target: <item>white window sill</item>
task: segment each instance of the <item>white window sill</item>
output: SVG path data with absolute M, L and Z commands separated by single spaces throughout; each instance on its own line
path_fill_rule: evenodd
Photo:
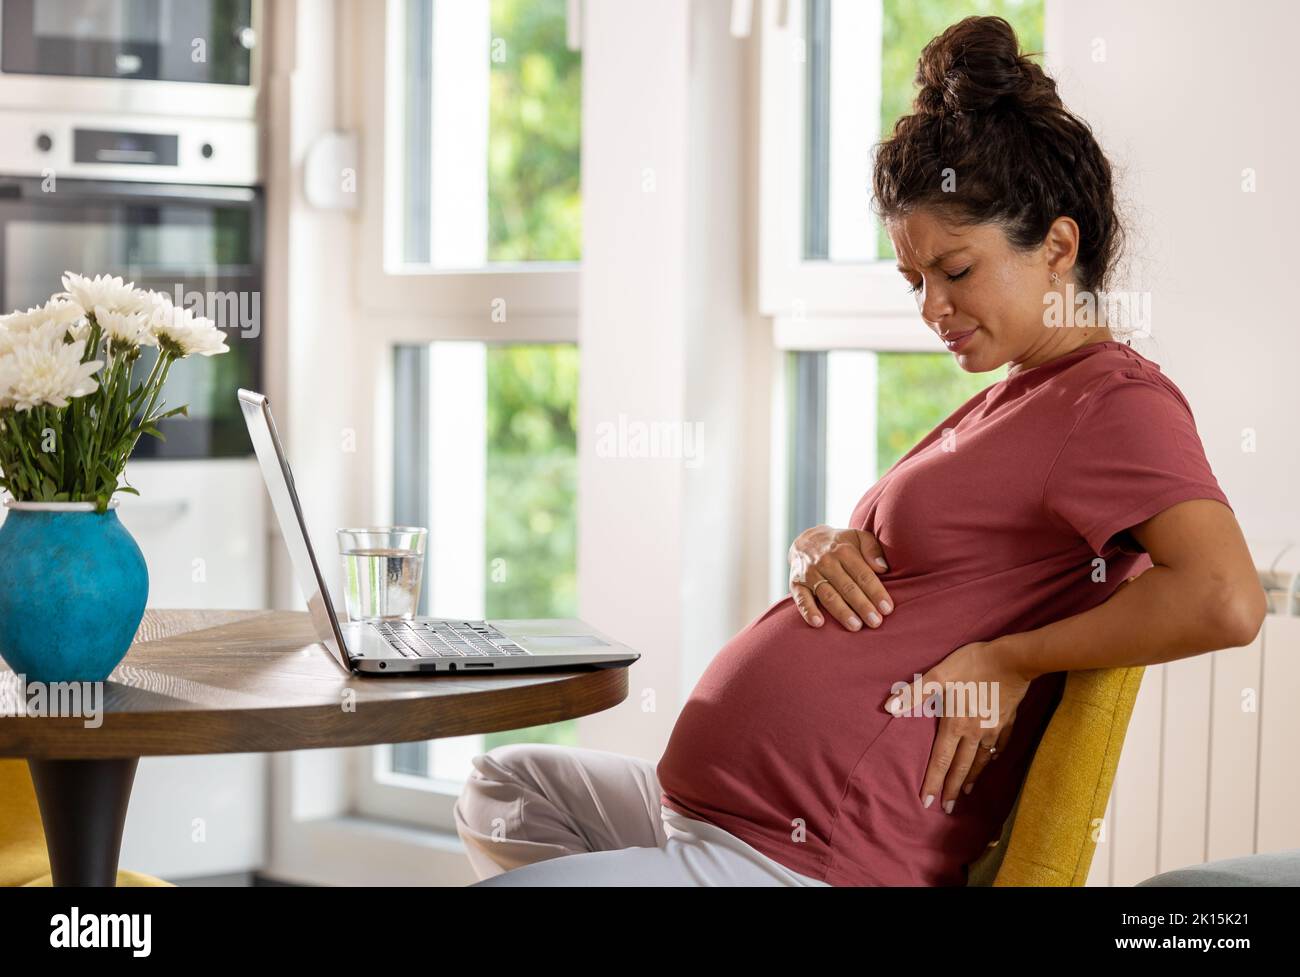
M 301 821 L 286 829 L 294 832 L 291 857 L 285 860 L 274 860 L 266 866 L 265 874 L 284 881 L 318 885 L 357 886 L 464 886 L 477 880 L 466 856 L 464 846 L 454 833 L 353 816 L 340 816 Z

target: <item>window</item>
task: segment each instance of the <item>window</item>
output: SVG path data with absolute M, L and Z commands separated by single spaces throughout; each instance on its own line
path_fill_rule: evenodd
M 566 46 L 565 0 L 403 0 L 398 28 L 401 87 L 394 97 L 403 123 L 396 137 L 400 170 L 398 220 L 390 244 L 389 265 L 426 266 L 441 270 L 476 269 L 495 263 L 577 261 L 581 246 L 579 170 L 581 58 Z
M 805 123 L 805 260 L 864 261 L 894 258 L 891 241 L 869 210 L 871 145 L 891 132 L 897 120 L 911 111 L 917 59 L 925 44 L 951 24 L 969 15 L 999 15 L 1011 22 L 1025 51 L 1043 51 L 1044 0 L 945 0 L 922 4 L 900 0 L 864 3 L 859 0 L 809 0 L 806 6 L 807 66 L 807 113 Z M 869 43 L 873 57 L 860 57 L 859 52 Z
M 844 528 L 862 495 L 911 448 L 962 403 L 1006 375 L 965 373 L 948 353 L 884 352 L 852 349 L 786 352 L 784 366 L 785 412 L 781 455 L 785 457 L 784 515 L 777 521 L 784 533 L 780 546 L 774 547 L 773 600 L 788 591 L 787 547 L 803 530 L 822 523 Z
M 498 344 L 438 340 L 430 344 L 397 346 L 394 358 L 395 522 L 431 527 L 419 613 L 441 616 L 512 618 L 576 617 L 577 349 L 574 344 Z M 577 743 L 575 720 L 540 727 L 377 748 L 370 752 L 373 768 L 362 781 L 358 804 L 364 812 L 451 827 L 450 806 L 469 772 L 474 754 L 511 742 Z
M 1025 50 L 1038 53 L 1044 49 L 1046 0 L 942 0 L 921 4 L 903 0 L 788 0 L 784 23 L 770 17 L 764 27 L 762 52 L 761 303 L 764 313 L 799 322 L 818 317 L 873 316 L 871 327 L 888 336 L 899 332 L 902 320 L 915 321 L 915 307 L 893 268 L 891 241 L 870 212 L 871 149 L 912 106 L 916 62 L 926 42 L 966 15 L 997 14 L 1014 26 Z
M 408 317 L 416 308 L 461 335 L 504 340 L 576 331 L 577 263 L 581 256 L 581 53 L 567 44 L 566 0 L 386 0 L 382 31 L 366 30 L 362 63 L 382 66 L 382 84 L 365 83 L 360 113 L 370 121 L 357 172 L 360 182 L 359 296 L 366 311 Z
M 576 440 L 578 264 L 582 248 L 580 168 L 582 58 L 569 44 L 566 0 L 386 0 L 382 28 L 362 27 L 362 63 L 383 65 L 383 81 L 363 83 L 362 113 L 383 131 L 362 141 L 358 296 L 371 333 L 385 342 L 392 374 L 380 385 L 375 437 L 391 445 L 391 462 L 378 465 L 374 496 L 391 500 L 392 522 L 427 526 L 430 532 L 420 614 L 463 618 L 576 617 Z M 355 809 L 365 815 L 451 829 L 451 806 L 476 754 L 511 741 L 576 743 L 576 721 L 544 727 L 355 751 Z

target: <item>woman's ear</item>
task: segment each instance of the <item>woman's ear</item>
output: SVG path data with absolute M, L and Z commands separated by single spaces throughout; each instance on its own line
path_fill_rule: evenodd
M 1043 246 L 1049 271 L 1055 271 L 1064 279 L 1068 279 L 1077 259 L 1080 237 L 1080 232 L 1077 224 L 1071 217 L 1063 216 L 1057 218 L 1049 228 Z

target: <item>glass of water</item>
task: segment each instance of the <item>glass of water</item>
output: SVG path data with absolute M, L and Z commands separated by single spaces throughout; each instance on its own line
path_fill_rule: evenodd
M 337 531 L 343 568 L 343 577 L 348 618 L 352 621 L 371 621 L 389 619 L 412 619 L 419 603 L 427 533 L 426 528 L 397 526 L 356 529 L 341 529 Z

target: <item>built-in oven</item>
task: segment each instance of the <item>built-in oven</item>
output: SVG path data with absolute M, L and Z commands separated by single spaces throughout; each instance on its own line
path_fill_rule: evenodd
M 257 43 L 262 9 L 259 0 L 0 0 L 0 103 L 17 107 L 47 106 L 75 111 L 140 111 L 189 116 L 253 117 L 260 68 Z
M 252 451 L 234 392 L 262 387 L 262 286 L 263 198 L 252 180 L 257 170 L 254 149 L 239 125 L 232 132 L 217 123 L 135 124 L 138 120 L 88 116 L 61 120 L 24 112 L 0 146 L 0 311 L 20 310 L 43 303 L 58 289 L 63 272 L 119 275 L 139 287 L 167 293 L 171 300 L 213 320 L 226 334 L 229 353 L 212 357 L 194 356 L 172 364 L 163 395 L 169 404 L 188 404 L 188 416 L 171 417 L 159 426 L 166 439 L 141 438 L 135 457 L 166 459 L 222 458 L 249 455 Z M 144 375 L 156 353 L 147 352 L 135 365 Z
M 260 389 L 262 376 L 261 281 L 262 200 L 254 188 L 181 186 L 133 182 L 59 180 L 57 193 L 43 192 L 40 178 L 0 178 L 0 307 L 8 311 L 42 304 L 60 286 L 62 272 L 120 275 L 137 286 L 166 293 L 176 303 L 191 307 L 213 319 L 226 333 L 229 352 L 213 357 L 193 356 L 172 364 L 162 397 L 170 404 L 189 404 L 188 417 L 172 417 L 159 424 L 166 441 L 145 437 L 138 444 L 135 457 L 178 459 L 242 456 L 252 453 L 235 394 L 238 388 Z M 135 365 L 143 378 L 157 352 L 147 351 Z
M 255 45 L 251 0 L 5 0 L 0 10 L 0 28 L 3 38 L 0 66 L 8 73 L 245 85 L 251 84 L 252 51 Z

